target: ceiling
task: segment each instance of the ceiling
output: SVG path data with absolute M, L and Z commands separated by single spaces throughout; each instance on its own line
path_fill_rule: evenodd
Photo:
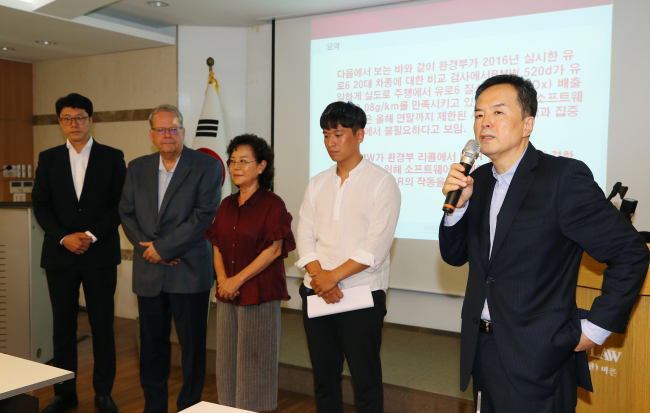
M 264 18 L 294 16 L 298 15 L 323 13 L 354 8 L 368 7 L 409 1 L 407 0 L 253 0 L 166 0 L 170 5 L 166 7 L 151 7 L 143 0 L 122 0 L 111 4 L 97 13 L 111 12 L 168 25 L 216 26 L 233 27 L 249 27 L 261 24 Z
M 270 17 L 279 19 L 406 2 L 411 0 L 291 0 L 166 0 L 168 7 L 152 7 L 144 0 L 0 0 L 0 48 L 7 47 L 15 50 L 0 51 L 0 58 L 31 62 L 118 52 L 171 45 L 176 44 L 176 25 L 236 27 L 250 27 L 265 23 Z M 44 45 L 36 43 L 37 39 L 57 42 L 53 45 Z

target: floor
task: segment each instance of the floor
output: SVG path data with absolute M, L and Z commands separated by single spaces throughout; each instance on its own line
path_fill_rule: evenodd
M 453 334 L 436 334 L 401 328 L 393 325 L 385 324 L 383 331 L 381 354 L 384 383 L 434 393 L 472 400 L 472 386 L 462 393 L 459 387 L 460 338 Z M 283 311 L 280 353 L 280 362 L 296 366 L 311 368 L 304 330 L 302 323 L 302 315 Z M 350 375 L 346 365 L 344 374 Z
M 115 318 L 115 326 L 117 357 L 117 372 L 112 395 L 121 413 L 141 413 L 144 408 L 143 392 L 140 386 L 138 356 L 135 337 L 135 321 L 122 318 Z M 72 413 L 93 413 L 97 411 L 93 404 L 94 392 L 92 386 L 92 368 L 93 364 L 92 349 L 92 343 L 90 339 L 85 339 L 78 344 L 78 358 L 79 362 L 77 388 L 80 403 L 78 408 L 68 411 Z M 274 412 L 281 413 L 316 413 L 315 401 L 313 397 L 291 392 L 279 390 L 278 407 Z M 182 372 L 180 367 L 172 367 L 169 382 L 169 413 L 176 413 L 175 401 L 182 384 Z M 202 400 L 217 404 L 216 380 L 215 375 L 206 375 Z M 52 386 L 27 393 L 39 398 L 40 409 L 45 408 L 52 400 L 54 396 L 54 391 Z M 90 331 L 86 313 L 81 312 L 79 316 L 79 324 L 78 331 L 82 333 Z M 345 413 L 356 412 L 353 406 L 345 405 Z
M 401 387 L 466 399 L 472 399 L 471 386 L 464 393 L 459 390 L 459 365 L 460 339 L 453 334 L 436 334 L 429 331 L 420 331 L 387 324 L 384 328 L 381 352 L 384 382 Z M 117 357 L 117 374 L 112 395 L 122 413 L 141 413 L 145 407 L 139 380 L 139 369 L 134 320 L 116 317 L 115 322 Z M 302 315 L 291 310 L 282 312 L 282 330 L 280 352 L 280 363 L 302 367 L 311 368 L 302 321 Z M 94 413 L 92 381 L 92 343 L 90 339 L 79 342 L 79 373 L 78 382 L 79 407 L 70 413 Z M 316 413 L 314 397 L 280 389 L 278 399 L 278 407 L 274 412 L 287 412 Z M 182 384 L 182 372 L 180 367 L 172 367 L 169 382 L 169 407 L 171 413 L 176 412 L 175 401 Z M 214 374 L 207 374 L 202 399 L 217 404 L 216 379 Z M 48 405 L 54 396 L 53 387 L 49 387 L 29 393 L 39 398 L 41 409 Z M 211 314 L 208 335 L 208 349 L 214 349 L 216 334 L 214 323 L 214 314 Z M 79 312 L 79 333 L 91 332 L 86 312 Z M 345 405 L 345 413 L 355 412 L 354 406 Z M 346 365 L 343 373 L 350 375 Z

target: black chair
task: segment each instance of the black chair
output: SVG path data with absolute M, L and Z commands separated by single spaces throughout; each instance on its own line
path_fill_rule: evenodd
M 639 231 L 639 232 L 643 237 L 646 243 L 650 243 L 650 232 L 646 231 Z

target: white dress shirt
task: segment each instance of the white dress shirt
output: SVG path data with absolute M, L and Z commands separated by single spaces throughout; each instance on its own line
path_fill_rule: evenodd
M 168 172 L 165 166 L 162 157 L 160 157 L 159 162 L 158 185 L 158 211 L 159 211 L 167 189 L 172 178 L 179 161 L 181 155 L 177 158 L 173 168 Z
M 401 203 L 401 194 L 395 178 L 387 171 L 364 158 L 350 173 L 348 178 L 342 183 L 337 173 L 337 164 L 313 177 L 310 181 L 301 206 L 297 234 L 297 248 L 299 259 L 294 265 L 302 270 L 309 262 L 318 261 L 324 270 L 333 270 L 350 259 L 370 267 L 341 281 L 338 285 L 341 290 L 362 285 L 369 285 L 371 290 L 387 290 L 389 279 L 389 250 L 393 240 Z M 307 273 L 304 279 L 304 285 L 309 289 L 311 278 Z
M 491 169 L 496 180 L 490 207 L 490 219 L 489 223 L 490 231 L 490 257 L 497 224 L 498 214 L 507 194 L 510 184 L 518 166 L 527 149 L 526 149 L 514 165 L 507 171 L 499 176 L 494 165 Z M 590 340 L 599 345 L 603 345 L 602 344 L 612 332 L 599 327 L 585 319 L 581 320 L 582 331 Z M 462 218 L 469 204 L 469 199 L 462 208 L 457 208 L 453 215 L 445 217 L 445 226 L 453 226 Z M 481 315 L 481 319 L 491 321 L 487 300 L 487 298 L 484 303 L 484 307 Z
M 69 151 L 70 162 L 75 191 L 78 199 L 80 200 L 83 187 L 90 154 L 93 143 L 93 139 L 91 135 L 90 138 L 79 154 L 68 139 L 66 145 Z M 85 231 L 86 234 L 92 237 L 94 243 L 98 240 L 90 231 Z M 64 237 L 60 242 L 62 245 Z

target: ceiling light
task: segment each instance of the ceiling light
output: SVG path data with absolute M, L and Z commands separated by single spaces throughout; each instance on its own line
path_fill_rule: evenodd
M 0 50 L 5 51 L 13 51 L 16 49 L 9 47 L 0 47 Z
M 151 6 L 158 7 L 164 7 L 169 6 L 169 3 L 164 2 L 160 1 L 147 1 L 147 4 Z
M 47 45 L 52 45 L 56 44 L 56 42 L 45 40 L 38 40 L 35 42 L 40 44 Z

